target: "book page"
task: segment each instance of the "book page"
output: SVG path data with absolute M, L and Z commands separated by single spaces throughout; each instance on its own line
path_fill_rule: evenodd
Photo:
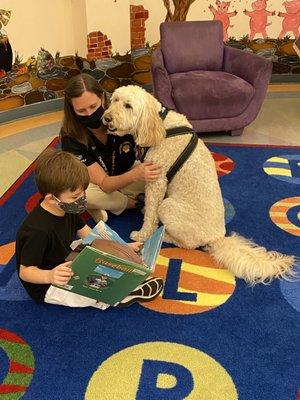
M 146 265 L 148 266 L 151 271 L 153 271 L 155 266 L 156 260 L 160 250 L 162 243 L 165 229 L 164 226 L 159 227 L 144 244 L 143 248 L 141 251 L 141 256 Z
M 127 244 L 119 235 L 106 224 L 102 221 L 100 221 L 92 230 L 89 235 L 86 236 L 82 241 L 83 244 L 90 244 L 96 239 L 103 239 L 112 240 L 122 244 Z

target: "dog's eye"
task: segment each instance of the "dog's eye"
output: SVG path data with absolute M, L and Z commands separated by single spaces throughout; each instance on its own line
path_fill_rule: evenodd
M 120 100 L 118 98 L 114 98 L 113 100 L 114 102 L 118 102 Z
M 132 109 L 132 107 L 129 103 L 125 103 L 125 108 L 130 109 Z

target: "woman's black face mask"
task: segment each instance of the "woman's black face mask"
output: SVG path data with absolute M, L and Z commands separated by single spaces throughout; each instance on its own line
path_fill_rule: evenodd
M 101 106 L 99 106 L 92 114 L 88 115 L 77 115 L 77 118 L 79 122 L 87 128 L 96 129 L 100 127 L 102 123 L 102 117 L 104 112 L 104 108 Z

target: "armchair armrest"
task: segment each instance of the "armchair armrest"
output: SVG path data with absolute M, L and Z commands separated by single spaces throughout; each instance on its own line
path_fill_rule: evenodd
M 158 48 L 152 53 L 151 60 L 151 69 L 153 85 L 154 93 L 155 96 L 165 107 L 176 110 L 176 107 L 173 100 L 172 95 L 172 88 L 168 73 L 166 69 L 165 69 L 163 57 L 161 50 Z
M 237 76 L 243 79 L 257 88 L 262 85 L 266 86 L 269 82 L 271 76 L 272 70 L 272 63 L 260 56 L 227 46 L 224 46 L 223 70 L 227 72 Z

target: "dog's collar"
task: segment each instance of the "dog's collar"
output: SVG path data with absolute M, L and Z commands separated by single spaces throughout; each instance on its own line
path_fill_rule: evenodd
M 163 106 L 162 107 L 160 111 L 159 110 L 159 115 L 162 120 L 164 120 L 166 117 L 169 111 L 169 109 Z

